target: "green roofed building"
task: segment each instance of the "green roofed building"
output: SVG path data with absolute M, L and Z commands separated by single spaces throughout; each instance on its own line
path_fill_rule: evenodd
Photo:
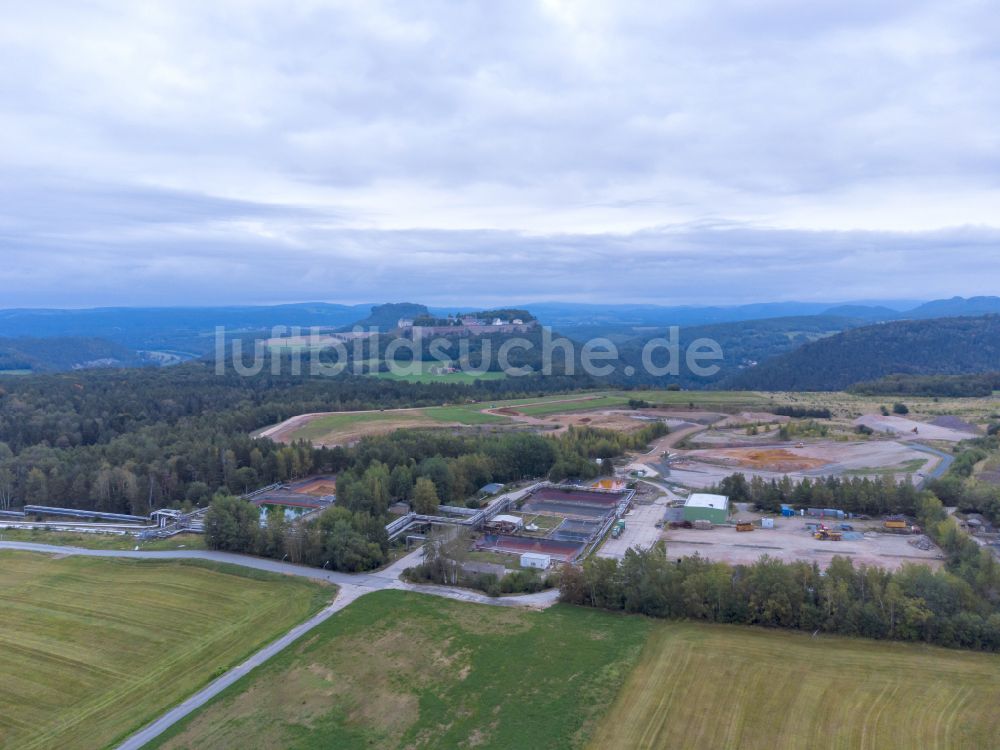
M 692 522 L 698 520 L 707 520 L 714 524 L 723 524 L 727 522 L 728 517 L 729 501 L 727 497 L 719 495 L 700 493 L 693 493 L 685 502 L 683 510 L 683 520 Z

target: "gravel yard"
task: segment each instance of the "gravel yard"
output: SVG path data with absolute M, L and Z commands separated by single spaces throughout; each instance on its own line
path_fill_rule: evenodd
M 756 529 L 752 532 L 737 532 L 734 527 L 716 527 L 711 530 L 680 529 L 665 530 L 662 536 L 666 541 L 669 557 L 679 557 L 697 554 L 710 560 L 731 563 L 752 563 L 765 554 L 788 562 L 799 560 L 826 566 L 834 555 L 849 557 L 857 564 L 873 565 L 892 570 L 910 562 L 927 564 L 936 568 L 943 564 L 942 552 L 937 548 L 922 550 L 910 544 L 911 536 L 868 532 L 861 540 L 832 542 L 815 540 L 805 528 L 806 519 L 797 517 L 792 519 L 776 519 L 774 529 Z M 855 528 L 860 530 L 861 526 L 855 522 Z

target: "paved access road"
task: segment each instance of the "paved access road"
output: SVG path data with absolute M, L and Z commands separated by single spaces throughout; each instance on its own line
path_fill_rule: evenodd
M 335 600 L 319 613 L 271 643 L 147 726 L 135 733 L 119 746 L 119 750 L 137 750 L 206 703 L 226 688 L 335 614 L 359 597 L 376 590 L 401 589 L 461 601 L 499 606 L 516 606 L 544 609 L 556 602 L 559 593 L 554 590 L 525 595 L 494 598 L 467 589 L 432 585 L 415 585 L 398 580 L 402 570 L 419 562 L 420 548 L 383 570 L 361 574 L 350 574 L 314 568 L 273 560 L 217 551 L 185 550 L 162 551 L 97 550 L 22 542 L 0 542 L 0 550 L 5 549 L 64 555 L 144 559 L 196 559 L 235 565 L 282 574 L 299 576 L 335 584 L 340 587 Z

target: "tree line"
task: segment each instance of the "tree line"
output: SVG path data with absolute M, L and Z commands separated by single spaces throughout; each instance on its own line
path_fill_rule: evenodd
M 842 477 L 830 476 L 814 479 L 807 477 L 796 483 L 786 475 L 780 479 L 766 479 L 754 475 L 749 481 L 743 473 L 734 473 L 706 491 L 726 495 L 732 503 L 749 502 L 766 511 L 778 512 L 784 504 L 800 508 L 812 507 L 837 508 L 851 513 L 877 515 L 895 513 L 915 515 L 919 493 L 910 481 L 896 482 L 892 476 L 862 477 Z
M 894 374 L 872 381 L 858 383 L 848 388 L 848 392 L 871 396 L 913 396 L 936 397 L 990 397 L 994 391 L 1000 389 L 1000 372 L 986 372 L 961 375 L 928 375 Z
M 958 452 L 948 472 L 942 477 L 931 482 L 929 488 L 947 505 L 957 507 L 960 511 L 982 513 L 993 525 L 1000 525 L 1000 487 L 996 483 L 983 481 L 975 476 L 976 465 L 984 461 L 997 462 L 1000 455 L 1000 436 L 991 424 L 989 436 L 964 441 L 957 447 Z
M 895 572 L 864 565 L 855 566 L 850 559 L 836 556 L 824 572 L 815 563 L 797 562 L 787 563 L 765 556 L 752 565 L 731 565 L 697 557 L 672 558 L 662 543 L 646 551 L 630 549 L 622 560 L 591 558 L 580 569 L 568 567 L 562 572 L 560 592 L 563 602 L 665 618 L 679 618 L 814 631 L 880 639 L 926 642 L 943 646 L 1000 651 L 1000 570 L 992 554 L 970 540 L 944 512 L 941 502 L 928 491 L 919 497 L 917 516 L 947 554 L 946 570 L 932 571 L 928 566 L 907 564 Z

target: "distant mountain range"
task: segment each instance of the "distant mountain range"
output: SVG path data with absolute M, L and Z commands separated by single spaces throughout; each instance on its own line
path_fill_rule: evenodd
M 569 303 L 538 303 L 518 306 L 530 309 L 543 324 L 563 330 L 575 327 L 612 328 L 617 331 L 674 325 L 689 326 L 791 317 L 828 316 L 854 320 L 877 321 L 980 315 L 1000 312 L 1000 297 L 955 298 L 924 302 L 908 300 L 856 302 L 841 304 L 798 302 L 761 303 L 728 307 L 712 306 L 592 305 Z
M 429 314 L 435 316 L 481 309 L 477 307 L 434 307 L 405 303 L 345 305 L 328 303 L 303 303 L 286 305 L 173 308 L 102 308 L 82 310 L 34 309 L 0 310 L 0 336 L 13 340 L 34 339 L 33 343 L 8 343 L 5 362 L 35 363 L 27 367 L 0 367 L 4 369 L 66 369 L 87 362 L 117 362 L 124 366 L 159 362 L 167 364 L 208 354 L 214 349 L 216 327 L 223 326 L 228 336 L 267 334 L 276 326 L 318 327 L 330 330 L 347 330 L 355 325 L 390 330 L 399 319 Z M 579 341 L 603 335 L 628 347 L 660 334 L 671 325 L 681 326 L 683 337 L 709 336 L 720 341 L 727 352 L 723 380 L 740 370 L 757 367 L 777 356 L 786 354 L 811 341 L 877 323 L 1000 313 L 1000 297 L 953 298 L 927 302 L 872 300 L 839 304 L 804 302 L 779 302 L 730 306 L 681 306 L 544 302 L 513 306 L 527 308 L 541 323 Z M 78 346 L 81 356 L 64 356 L 75 346 L 68 339 L 87 339 Z M 86 352 L 100 350 L 99 338 L 109 356 L 87 356 Z
M 216 327 L 222 326 L 231 334 L 242 332 L 267 330 L 275 326 L 320 326 L 326 328 L 336 328 L 352 324 L 370 313 L 371 305 L 343 305 L 323 303 L 304 303 L 273 306 L 145 308 L 101 308 L 78 310 L 44 309 L 22 309 L 0 310 L 0 337 L 99 337 L 135 350 L 160 350 L 179 351 L 196 357 L 212 350 Z

